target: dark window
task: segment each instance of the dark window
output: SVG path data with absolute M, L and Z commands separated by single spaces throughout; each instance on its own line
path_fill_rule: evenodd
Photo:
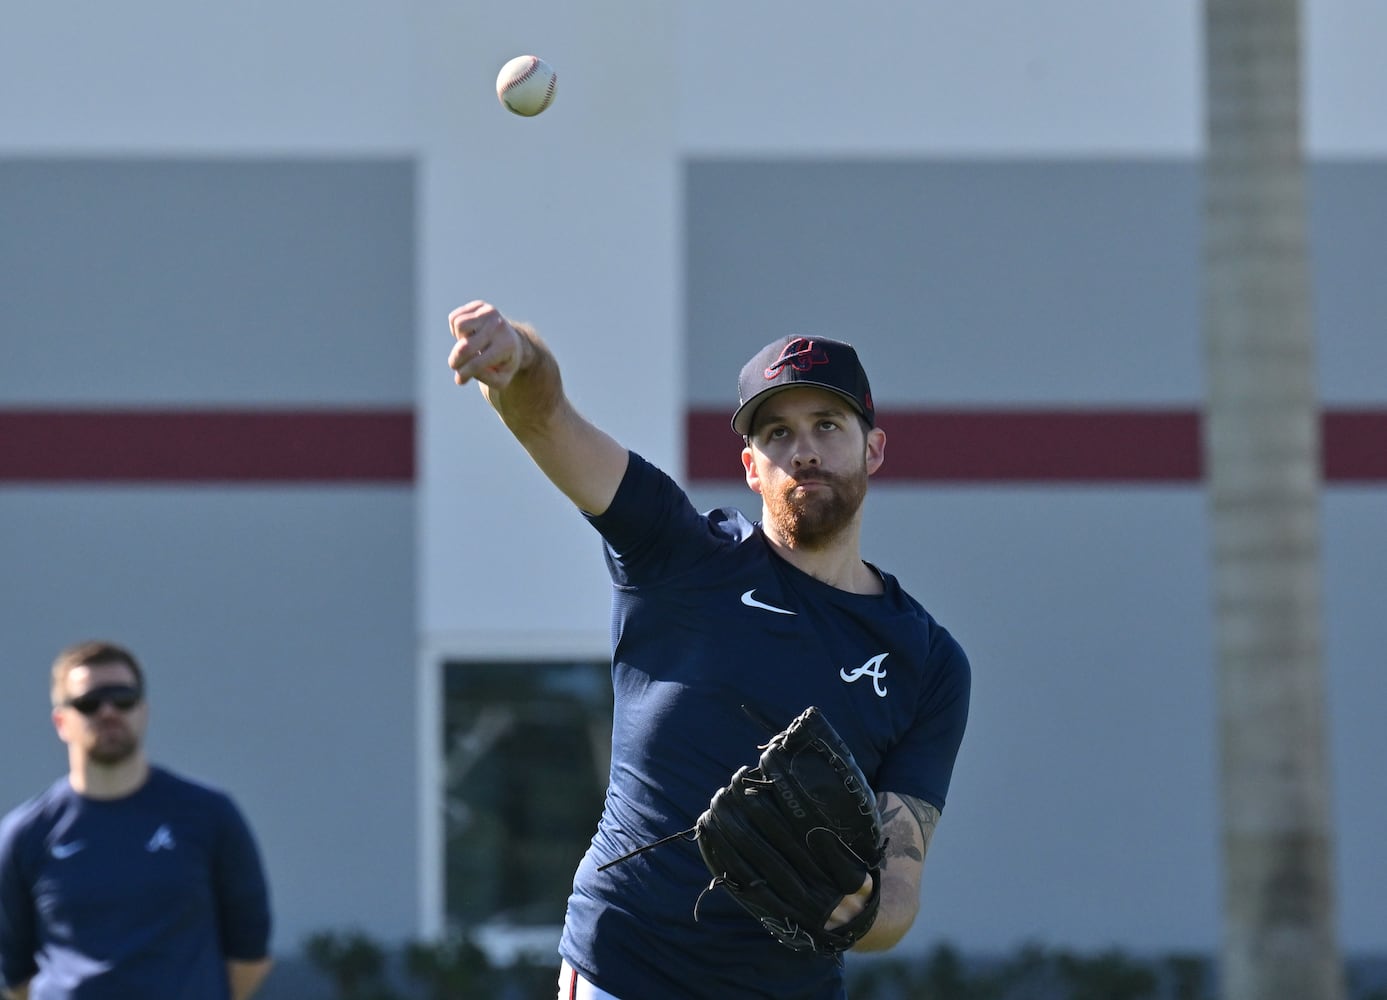
M 446 912 L 450 924 L 463 931 L 489 922 L 525 926 L 558 926 L 562 922 L 575 868 L 595 832 L 608 780 L 611 726 L 611 687 L 609 665 L 585 662 L 451 662 L 445 665 L 445 760 Z

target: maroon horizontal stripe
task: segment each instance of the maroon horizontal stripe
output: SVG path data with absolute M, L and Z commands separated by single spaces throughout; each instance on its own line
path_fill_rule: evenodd
M 413 483 L 415 475 L 415 417 L 410 410 L 238 410 L 232 411 L 0 410 L 0 482 L 368 482 Z M 1197 410 L 883 410 L 879 421 L 889 432 L 888 461 L 879 474 L 884 481 L 1006 483 L 1197 483 L 1203 475 Z M 1324 475 L 1330 483 L 1387 483 L 1387 409 L 1327 410 L 1323 418 Z M 687 419 L 688 472 L 692 481 L 740 480 L 739 442 L 722 411 L 694 410 Z
M 1115 483 L 1194 484 L 1203 478 L 1200 412 L 1194 409 L 940 409 L 880 411 L 877 422 L 888 432 L 887 460 L 877 477 L 891 481 L 977 483 Z M 1332 483 L 1387 482 L 1387 409 L 1326 411 L 1322 420 L 1324 477 Z M 729 428 L 727 412 L 696 409 L 688 415 L 686 444 L 689 478 L 695 482 L 741 479 L 740 438 Z
M 189 410 L 94 410 L 0 410 L 0 482 L 55 483 L 87 482 L 188 483 L 196 482 L 277 483 L 413 483 L 415 474 L 414 412 L 407 410 Z
M 1362 410 L 1330 410 L 1323 415 L 1323 460 L 1325 476 L 1329 481 L 1344 482 L 1387 482 L 1387 410 Z

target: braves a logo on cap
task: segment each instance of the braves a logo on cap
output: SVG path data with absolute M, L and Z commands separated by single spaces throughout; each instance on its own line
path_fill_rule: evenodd
M 788 366 L 799 372 L 806 372 L 816 365 L 828 364 L 829 360 L 826 350 L 814 341 L 803 337 L 793 340 L 785 346 L 777 360 L 765 369 L 764 376 L 767 380 L 775 379 L 783 367 Z

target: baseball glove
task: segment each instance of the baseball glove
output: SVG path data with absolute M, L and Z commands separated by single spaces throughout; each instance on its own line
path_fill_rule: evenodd
M 880 903 L 880 873 L 885 847 L 875 797 L 853 755 L 819 709 L 811 706 L 764 746 L 757 765 L 740 767 L 727 786 L 717 791 L 695 826 L 697 846 L 713 879 L 707 889 L 724 888 L 775 937 L 791 949 L 838 957 L 871 929 Z M 856 892 L 869 872 L 873 878 L 873 891 L 863 912 L 846 924 L 827 931 L 824 925 L 844 896 Z

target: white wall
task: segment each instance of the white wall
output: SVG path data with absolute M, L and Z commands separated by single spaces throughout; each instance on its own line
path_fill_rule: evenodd
M 712 0 L 680 7 L 681 147 L 694 154 L 870 155 L 1039 157 L 1196 156 L 1203 145 L 1202 3 L 1116 4 L 1098 0 L 1056 0 L 1042 4 L 997 0 L 960 4 L 939 0 L 877 0 L 851 5 L 817 4 L 811 12 L 793 0 L 746 3 Z M 1307 146 L 1317 156 L 1379 155 L 1387 150 L 1387 124 L 1377 112 L 1387 94 L 1387 72 L 1377 47 L 1387 30 L 1387 8 L 1373 0 L 1304 0 Z
M 454 387 L 445 361 L 452 342 L 445 320 L 451 309 L 475 298 L 487 299 L 512 316 L 535 323 L 561 360 L 568 389 L 586 415 L 621 439 L 677 466 L 682 460 L 681 346 L 676 131 L 673 9 L 662 5 L 541 3 L 521 10 L 471 4 L 465 18 L 441 19 L 419 66 L 432 124 L 422 136 L 420 405 L 423 419 L 421 521 L 422 629 L 431 644 L 474 656 L 513 651 L 519 636 L 574 632 L 589 649 L 604 649 L 608 596 L 595 538 L 568 502 L 548 486 L 482 400 L 476 386 Z M 496 72 L 509 57 L 530 51 L 551 61 L 560 77 L 554 105 L 538 118 L 524 119 L 505 112 L 493 96 Z
M 5 29 L 0 35 L 0 155 L 40 152 L 122 154 L 366 152 L 414 152 L 424 123 L 419 108 L 418 43 L 432 4 L 367 0 L 347 6 L 323 0 L 258 0 L 226 5 L 188 4 L 170 0 L 137 0 L 117 5 L 63 2 L 7 4 Z

